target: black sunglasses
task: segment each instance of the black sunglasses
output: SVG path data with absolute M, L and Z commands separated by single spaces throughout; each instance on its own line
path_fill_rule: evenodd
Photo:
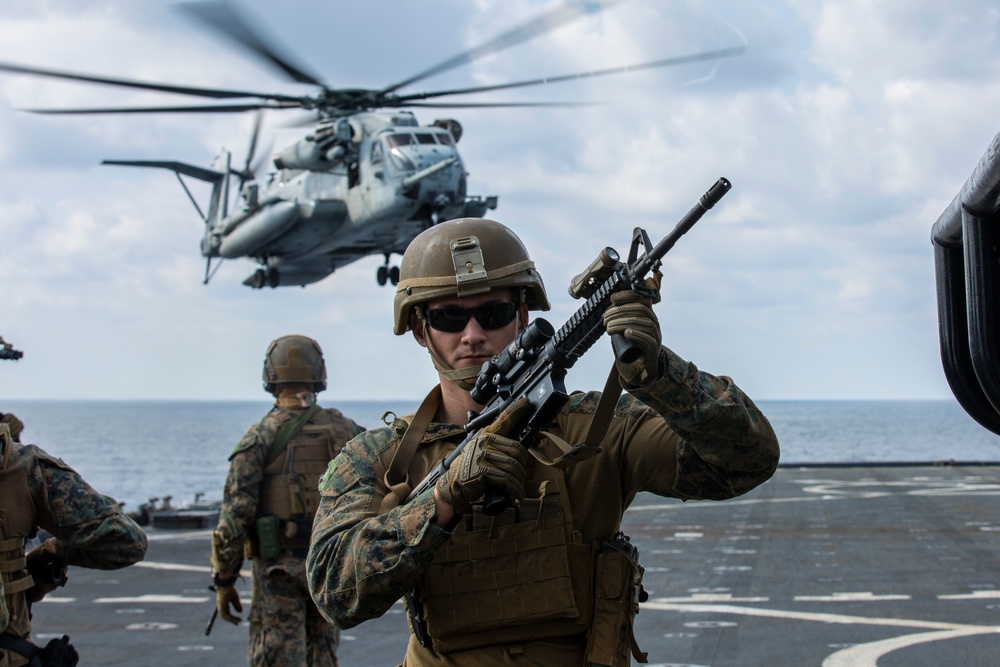
M 474 317 L 482 328 L 486 330 L 494 330 L 504 327 L 514 320 L 517 310 L 517 304 L 506 301 L 490 303 L 472 308 L 466 308 L 455 306 L 425 309 L 425 317 L 428 325 L 434 329 L 442 332 L 455 333 L 463 331 L 469 322 L 470 317 Z

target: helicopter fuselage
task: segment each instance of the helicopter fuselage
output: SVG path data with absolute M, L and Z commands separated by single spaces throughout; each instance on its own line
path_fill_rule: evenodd
M 383 113 L 366 112 L 322 122 L 313 133 L 273 157 L 277 170 L 263 186 L 252 180 L 243 184 L 239 209 L 227 213 L 228 178 L 216 179 L 201 252 L 205 257 L 229 259 L 249 257 L 262 266 L 244 282 L 253 287 L 310 284 L 367 255 L 380 254 L 386 258 L 385 274 L 380 268 L 379 282 L 396 281 L 399 270 L 387 265 L 390 254 L 402 254 L 412 238 L 434 223 L 462 216 L 482 216 L 488 208 L 496 208 L 496 198 L 467 197 L 466 173 L 455 143 L 462 130 L 455 120 L 437 121 L 435 125 L 420 126 L 410 112 Z M 229 173 L 229 154 L 225 150 L 213 165 L 213 174 Z

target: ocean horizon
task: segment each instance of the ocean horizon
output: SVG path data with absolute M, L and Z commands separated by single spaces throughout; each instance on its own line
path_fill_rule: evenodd
M 38 445 L 79 471 L 93 487 L 125 504 L 127 510 L 136 510 L 149 499 L 170 496 L 173 505 L 221 498 L 228 465 L 228 456 L 243 434 L 272 407 L 269 401 L 66 400 L 0 400 L 0 411 L 14 413 L 26 424 L 21 442 Z M 781 466 L 816 465 L 937 463 L 948 462 L 1000 463 L 1000 437 L 979 425 L 953 400 L 758 400 L 757 404 L 772 423 L 781 445 Z M 400 415 L 414 412 L 420 400 L 357 401 L 320 400 L 323 406 L 335 407 L 366 428 L 381 426 L 381 416 L 388 410 Z

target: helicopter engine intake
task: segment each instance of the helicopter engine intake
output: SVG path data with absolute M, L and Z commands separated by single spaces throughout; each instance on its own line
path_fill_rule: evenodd
M 448 131 L 457 145 L 462 135 L 463 131 L 462 125 L 456 119 L 436 119 L 432 124 L 433 126 L 440 127 Z
M 282 169 L 318 171 L 324 171 L 334 168 L 337 164 L 337 159 L 347 153 L 342 146 L 334 144 L 325 148 L 317 143 L 311 136 L 297 142 L 274 156 L 273 161 L 276 168 Z M 335 152 L 339 147 L 342 152 Z

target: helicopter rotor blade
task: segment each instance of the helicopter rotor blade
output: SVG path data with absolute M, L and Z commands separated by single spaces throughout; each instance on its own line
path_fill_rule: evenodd
M 261 127 L 263 118 L 263 111 L 258 110 L 255 119 L 249 147 L 246 158 L 244 169 L 244 173 L 248 172 L 249 169 L 255 154 Z
M 252 25 L 250 19 L 243 15 L 231 3 L 221 2 L 185 2 L 177 6 L 205 24 L 230 38 L 253 54 L 261 58 L 297 82 L 315 85 L 327 89 L 326 85 L 300 65 L 292 63 L 292 59 L 286 55 L 279 55 L 278 50 L 263 39 L 262 35 L 264 31 L 258 27 Z
M 250 111 L 264 109 L 280 109 L 299 108 L 300 104 L 283 104 L 251 103 L 249 104 L 226 105 L 186 106 L 88 108 L 64 109 L 18 109 L 22 111 L 46 115 L 112 114 L 145 113 L 225 113 Z
M 235 172 L 240 178 L 239 186 L 236 192 L 241 192 L 246 182 L 254 178 L 255 170 L 251 170 L 251 166 L 253 162 L 255 154 L 263 118 L 263 111 L 258 110 L 255 118 L 249 146 L 245 160 L 244 167 L 241 171 Z
M 378 94 L 386 95 L 408 85 L 466 64 L 517 45 L 544 34 L 583 16 L 621 3 L 626 0 L 589 0 L 577 4 L 561 6 L 503 33 L 481 45 L 460 53 L 428 69 L 402 81 L 382 89 Z
M 267 150 L 262 151 L 250 167 L 250 172 L 255 175 L 261 170 L 266 163 L 272 159 L 271 153 L 273 146 L 273 141 L 269 141 Z
M 595 103 L 583 102 L 522 102 L 470 103 L 456 102 L 453 103 L 445 102 L 438 103 L 430 102 L 425 103 L 419 102 L 407 103 L 403 106 L 411 107 L 426 108 L 500 108 L 509 107 L 513 108 L 520 107 L 572 107 L 595 106 Z
M 315 112 L 304 112 L 306 113 L 296 114 L 296 118 L 289 120 L 287 120 L 279 124 L 279 127 L 286 128 L 292 128 L 309 127 L 317 124 L 322 118 Z
M 43 76 L 92 83 L 104 84 L 170 93 L 222 99 L 255 97 L 277 101 L 295 103 L 299 102 L 300 98 L 286 95 L 262 93 L 243 91 L 181 86 L 143 81 L 92 75 L 49 69 L 31 67 L 9 63 L 0 63 L 0 71 L 26 74 L 36 76 Z
M 452 95 L 468 94 L 557 83 L 570 80 L 576 80 L 600 77 L 657 68 L 680 65 L 740 55 L 748 50 L 747 45 L 701 52 L 630 65 L 557 76 L 492 85 L 404 95 L 397 97 L 398 103 L 402 106 L 418 106 L 412 101 Z

